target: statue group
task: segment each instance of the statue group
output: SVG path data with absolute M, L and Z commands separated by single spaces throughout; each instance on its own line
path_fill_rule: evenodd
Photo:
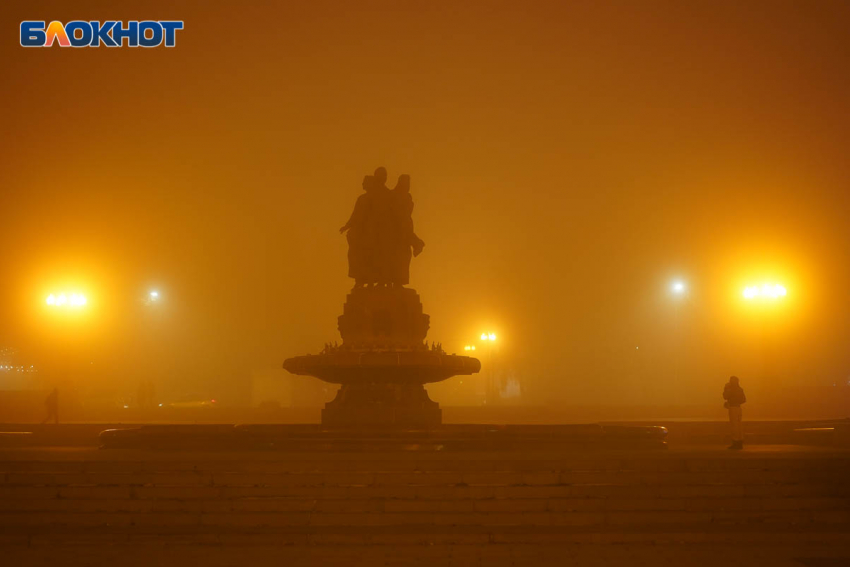
M 373 174 L 364 177 L 362 186 L 364 193 L 359 196 L 348 221 L 339 231 L 347 235 L 349 249 L 348 254 L 349 276 L 355 279 L 355 289 L 370 286 L 385 287 L 389 286 L 400 287 L 409 283 L 409 267 L 411 259 L 421 253 L 425 243 L 415 235 L 412 218 L 413 202 L 410 192 L 410 175 L 400 175 L 394 190 L 386 187 L 387 173 L 385 167 L 378 167 Z
M 409 287 L 409 262 L 423 250 L 424 242 L 415 235 L 412 217 L 413 201 L 410 192 L 410 176 L 401 174 L 394 189 L 386 187 L 387 173 L 382 166 L 363 180 L 363 193 L 357 198 L 353 213 L 340 232 L 347 235 L 349 276 L 355 279 L 354 289 L 347 294 L 342 314 L 337 319 L 342 344 L 327 342 L 319 355 L 295 356 L 284 361 L 283 367 L 292 374 L 315 377 L 340 386 L 335 398 L 322 409 L 322 426 L 374 426 L 429 427 L 441 424 L 441 408 L 428 395 L 424 384 L 445 380 L 455 375 L 470 375 L 480 371 L 480 362 L 475 358 L 446 354 L 439 343 L 426 342 L 430 321 L 415 290 Z

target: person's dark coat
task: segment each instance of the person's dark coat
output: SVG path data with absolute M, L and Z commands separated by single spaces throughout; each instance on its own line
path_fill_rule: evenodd
M 728 407 L 739 407 L 746 402 L 746 397 L 742 388 L 738 384 L 726 383 L 724 388 L 723 397 L 726 402 Z

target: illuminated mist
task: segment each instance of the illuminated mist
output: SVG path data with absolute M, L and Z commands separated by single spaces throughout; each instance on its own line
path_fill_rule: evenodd
M 429 389 L 441 406 L 481 405 L 482 378 L 496 371 L 506 404 L 563 408 L 562 420 L 577 406 L 711 407 L 722 411 L 720 392 L 730 373 L 741 377 L 754 416 L 844 417 L 850 400 L 850 260 L 850 162 L 847 158 L 850 90 L 850 5 L 844 2 L 655 3 L 499 3 L 474 1 L 409 4 L 394 2 L 217 5 L 205 3 L 93 3 L 90 11 L 42 2 L 35 12 L 61 20 L 95 17 L 134 19 L 141 8 L 159 18 L 178 17 L 187 21 L 175 49 L 22 49 L 12 38 L 20 19 L 39 17 L 27 3 L 5 3 L 0 11 L 7 37 L 0 48 L 3 81 L 0 150 L 0 348 L 14 348 L 16 360 L 39 367 L 39 390 L 68 377 L 91 398 L 132 399 L 143 379 L 152 378 L 162 401 L 216 399 L 221 405 L 248 406 L 273 398 L 285 405 L 320 405 L 330 394 L 322 386 L 284 373 L 280 362 L 338 339 L 335 322 L 352 282 L 346 276 L 346 242 L 337 229 L 349 215 L 364 174 L 385 165 L 391 178 L 410 173 L 416 229 L 428 246 L 412 264 L 411 280 L 432 320 L 428 338 L 461 355 L 474 348 L 484 367 L 480 376 L 457 378 Z M 4 389 L 21 387 L 1 372 Z

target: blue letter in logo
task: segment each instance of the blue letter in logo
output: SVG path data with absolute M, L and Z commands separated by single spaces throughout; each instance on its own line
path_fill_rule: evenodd
M 158 21 L 141 21 L 138 26 L 139 44 L 143 47 L 156 47 L 162 43 L 163 35 L 162 28 Z M 152 31 L 151 36 L 149 39 L 146 34 L 147 31 Z
M 22 21 L 20 25 L 20 45 L 24 47 L 43 47 L 46 40 L 46 35 L 44 31 L 45 21 Z
M 130 21 L 126 23 L 129 26 L 125 29 L 120 22 L 116 22 L 116 24 L 113 28 L 113 37 L 120 47 L 123 43 L 125 37 L 128 41 L 127 45 L 130 47 L 138 47 L 138 21 Z
M 164 30 L 165 38 L 165 47 L 174 47 L 176 42 L 176 30 L 183 30 L 183 21 L 161 21 L 160 24 Z
M 89 22 L 85 21 L 71 21 L 65 25 L 65 30 L 70 42 L 73 47 L 81 47 L 88 46 L 92 41 L 92 28 Z M 82 32 L 82 36 L 78 39 L 76 36 L 77 29 Z
M 102 44 L 108 47 L 118 47 L 119 43 L 114 40 L 109 34 L 117 22 L 115 21 L 106 21 L 102 24 L 97 21 L 92 21 L 91 24 L 93 34 L 92 47 L 98 47 Z

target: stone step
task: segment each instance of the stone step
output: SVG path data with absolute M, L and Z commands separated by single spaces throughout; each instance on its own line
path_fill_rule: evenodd
M 532 499 L 571 498 L 693 499 L 708 498 L 850 498 L 850 483 L 807 483 L 801 484 L 724 485 L 718 484 L 692 485 L 586 485 L 449 486 L 427 485 L 331 486 L 278 485 L 274 486 L 246 485 L 204 485 L 200 486 L 162 485 L 129 486 L 73 485 L 48 486 L 8 485 L 0 486 L 0 501 L 60 499 L 118 500 L 125 499 L 177 499 L 181 500 L 202 499 L 271 498 L 348 499 L 481 499 L 504 498 Z
M 83 527 L 50 526 L 46 529 L 16 526 L 5 528 L 0 533 L 0 545 L 6 551 L 18 546 L 30 548 L 64 546 L 98 549 L 133 546 L 137 548 L 172 548 L 177 545 L 196 546 L 211 546 L 215 549 L 250 546 L 309 546 L 314 549 L 345 545 L 409 545 L 430 547 L 436 545 L 549 544 L 563 545 L 578 544 L 682 544 L 809 545 L 846 546 L 849 532 L 845 526 L 804 525 L 789 526 L 775 525 L 767 532 L 762 527 L 736 524 L 703 524 L 690 526 L 410 526 L 307 526 L 223 528 L 212 526 L 106 526 L 95 529 Z
M 0 477 L 7 474 L 36 472 L 45 473 L 163 473 L 179 472 L 207 474 L 222 473 L 266 473 L 271 474 L 317 472 L 511 472 L 545 471 L 562 472 L 576 471 L 610 473 L 625 471 L 654 472 L 671 472 L 803 471 L 815 469 L 850 472 L 850 458 L 717 458 L 693 459 L 660 457 L 652 459 L 610 459 L 604 460 L 570 459 L 513 459 L 508 456 L 484 459 L 459 459 L 455 456 L 439 460 L 416 458 L 405 455 L 385 460 L 374 460 L 339 456 L 335 459 L 312 460 L 293 455 L 291 460 L 207 460 L 202 458 L 198 461 L 163 460 L 161 456 L 147 461 L 95 460 L 61 460 L 43 461 L 21 460 L 0 460 Z
M 769 532 L 760 527 L 736 524 L 703 524 L 683 527 L 671 526 L 506 526 L 308 526 L 225 528 L 213 526 L 105 526 L 97 528 L 51 526 L 46 531 L 35 527 L 12 526 L 0 531 L 0 544 L 6 552 L 14 547 L 73 546 L 80 549 L 86 546 L 97 549 L 131 546 L 161 549 L 178 545 L 197 546 L 211 546 L 215 549 L 225 549 L 231 546 L 309 546 L 315 549 L 344 545 L 409 545 L 430 547 L 436 545 L 549 544 L 680 544 L 813 545 L 846 546 L 849 533 L 846 526 L 802 525 L 790 526 L 774 525 Z
M 462 471 L 440 472 L 429 471 L 411 472 L 299 472 L 273 473 L 242 473 L 238 472 L 204 473 L 188 472 L 180 473 L 52 472 L 4 473 L 0 482 L 0 489 L 13 486 L 123 485 L 248 486 L 347 486 L 426 485 L 449 486 L 466 485 L 479 486 L 558 485 L 564 484 L 573 485 L 686 485 L 719 484 L 752 485 L 821 483 L 826 485 L 845 483 L 849 470 L 826 468 L 812 468 L 803 470 L 765 470 L 670 472 L 625 470 L 619 471 Z
M 814 510 L 660 511 L 625 511 L 591 512 L 580 511 L 558 512 L 325 512 L 63 512 L 0 512 L 0 527 L 36 526 L 42 528 L 53 526 L 100 527 L 107 526 L 212 526 L 241 528 L 275 526 L 414 526 L 427 533 L 430 526 L 598 526 L 676 526 L 710 524 L 732 524 L 778 526 L 825 524 L 850 530 L 850 510 Z
M 525 498 L 455 499 L 352 499 L 268 497 L 264 498 L 164 499 L 143 498 L 125 499 L 14 499 L 0 500 L 0 512 L 117 512 L 140 513 L 164 512 L 205 513 L 232 512 L 312 512 L 316 514 L 331 513 L 389 513 L 412 512 L 456 513 L 480 512 L 487 513 L 523 512 L 685 511 L 689 512 L 740 511 L 754 512 L 834 510 L 850 510 L 850 498 L 799 497 L 777 498 L 607 498 Z

